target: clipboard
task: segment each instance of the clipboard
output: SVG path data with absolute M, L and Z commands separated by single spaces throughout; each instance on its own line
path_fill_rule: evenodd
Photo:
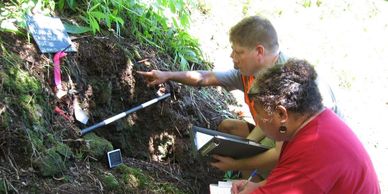
M 232 135 L 209 129 L 193 126 L 191 132 L 192 141 L 194 145 L 194 149 L 197 154 L 202 157 L 207 157 L 214 154 L 231 157 L 237 159 L 245 158 L 253 156 L 265 152 L 270 148 L 265 146 L 244 138 L 238 136 Z

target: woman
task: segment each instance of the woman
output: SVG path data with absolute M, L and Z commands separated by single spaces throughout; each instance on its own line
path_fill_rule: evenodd
M 266 180 L 259 183 L 247 182 L 245 180 L 235 181 L 232 189 L 232 193 L 272 193 L 276 194 L 287 193 L 297 194 L 301 193 L 312 194 L 326 193 L 339 194 L 355 193 L 364 194 L 371 194 L 380 193 L 378 181 L 374 168 L 366 151 L 351 129 L 329 109 L 323 107 L 322 98 L 315 82 L 317 75 L 314 69 L 306 60 L 289 59 L 285 65 L 276 65 L 265 71 L 257 77 L 250 95 L 254 102 L 257 115 L 256 121 L 267 136 L 277 141 L 284 141 L 278 163 Z

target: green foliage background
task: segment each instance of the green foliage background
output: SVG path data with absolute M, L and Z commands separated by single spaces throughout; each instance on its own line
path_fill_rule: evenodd
M 173 63 L 170 69 L 175 70 L 208 69 L 211 67 L 203 62 L 203 56 L 197 40 L 188 34 L 187 29 L 190 24 L 190 9 L 196 4 L 191 0 L 152 0 L 150 1 L 142 0 L 38 0 L 15 0 L 0 4 L 1 14 L 0 13 L 1 31 L 9 30 L 21 33 L 25 33 L 26 25 L 25 19 L 27 14 L 34 12 L 40 12 L 46 15 L 58 16 L 67 19 L 63 21 L 68 32 L 79 34 L 84 33 L 91 33 L 95 35 L 107 31 L 117 36 L 129 38 L 133 38 L 141 43 L 151 45 L 159 51 L 169 55 L 173 58 Z

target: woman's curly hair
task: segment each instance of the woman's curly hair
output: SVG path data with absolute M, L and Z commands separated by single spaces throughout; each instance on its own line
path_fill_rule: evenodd
M 268 113 L 272 113 L 278 105 L 284 106 L 288 111 L 301 114 L 310 114 L 315 113 L 322 109 L 323 105 L 322 102 L 322 98 L 317 85 L 315 81 L 317 77 L 317 74 L 312 65 L 305 60 L 294 59 L 290 59 L 283 65 L 276 65 L 263 71 L 256 78 L 249 95 L 251 99 L 253 99 L 254 103 L 260 103 Z

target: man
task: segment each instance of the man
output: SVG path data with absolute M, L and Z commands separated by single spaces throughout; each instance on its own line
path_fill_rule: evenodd
M 165 82 L 169 80 L 192 86 L 221 86 L 230 91 L 237 89 L 244 92 L 244 99 L 249 108 L 252 115 L 255 121 L 256 113 L 253 106 L 253 102 L 249 99 L 248 94 L 256 74 L 265 68 L 277 64 L 283 64 L 287 61 L 287 57 L 279 51 L 279 45 L 276 31 L 270 21 L 260 16 L 252 16 L 244 19 L 230 29 L 230 40 L 232 48 L 232 52 L 230 56 L 233 60 L 235 69 L 224 72 L 202 71 L 168 72 L 153 70 L 149 72 L 137 72 L 146 78 L 149 85 L 157 85 Z M 262 154 L 250 158 L 239 160 L 235 160 L 231 158 L 219 156 L 213 156 L 219 161 L 210 164 L 222 170 L 237 170 L 266 169 L 271 170 L 276 164 L 280 151 L 274 148 Z M 274 147 L 274 144 L 267 140 L 258 125 L 249 123 L 246 121 L 234 119 L 226 119 L 220 123 L 217 130 L 246 138 Z M 280 143 L 275 146 L 280 149 Z M 327 96 L 334 97 L 331 94 Z M 328 101 L 334 101 L 333 98 Z

